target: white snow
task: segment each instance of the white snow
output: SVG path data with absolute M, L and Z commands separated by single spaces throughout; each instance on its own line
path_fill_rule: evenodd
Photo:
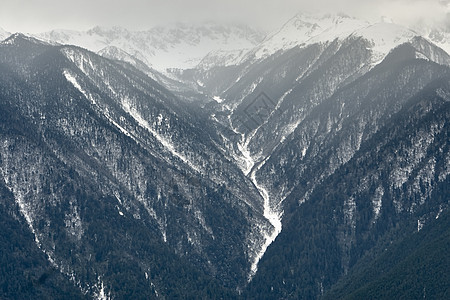
M 373 52 L 374 57 L 373 60 L 374 63 L 380 61 L 394 48 L 400 45 L 409 41 L 419 34 L 411 30 L 397 24 L 381 22 L 382 23 L 377 23 L 358 30 L 353 33 L 354 36 L 360 36 L 368 40 L 371 44 L 371 49 Z
M 281 213 L 273 210 L 271 206 L 269 194 L 266 188 L 257 182 L 256 177 L 256 172 L 264 163 L 263 161 L 252 173 L 250 177 L 253 183 L 260 193 L 264 200 L 264 217 L 270 222 L 273 227 L 272 232 L 265 235 L 265 241 L 261 248 L 257 254 L 251 266 L 250 280 L 254 274 L 256 274 L 259 261 L 263 256 L 267 249 L 272 243 L 276 238 L 282 230 Z
M 304 47 L 314 44 L 321 44 L 333 41 L 337 39 L 342 41 L 350 37 L 362 37 L 368 40 L 371 44 L 370 48 L 373 52 L 372 65 L 379 63 L 392 49 L 401 44 L 409 41 L 420 34 L 414 31 L 393 23 L 384 21 L 373 23 L 342 15 L 312 15 L 298 14 L 284 25 L 281 29 L 268 36 L 262 43 L 247 54 L 245 59 L 256 60 L 260 60 L 274 54 L 279 51 L 285 51 L 293 48 L 297 46 Z
M 94 98 L 84 90 L 78 82 L 75 76 L 76 75 L 71 74 L 71 72 L 67 70 L 65 70 L 64 69 L 63 74 L 70 83 L 78 90 L 89 100 L 95 105 L 97 104 Z
M 381 209 L 382 205 L 382 199 L 384 195 L 384 190 L 382 186 L 379 186 L 375 191 L 375 193 L 372 199 L 372 203 L 374 215 L 374 222 L 377 220 L 380 214 Z
M 254 55 L 255 59 L 259 59 L 267 57 L 275 53 L 280 50 L 287 50 L 297 46 L 303 46 L 331 41 L 337 38 L 343 39 L 350 36 L 356 29 L 371 25 L 367 22 L 341 15 L 314 15 L 298 14 L 290 20 L 279 30 L 270 35 L 258 48 Z
M 249 139 L 247 142 L 242 143 L 242 142 L 237 144 L 238 148 L 242 155 L 240 158 L 241 163 L 240 167 L 244 174 L 248 175 L 254 166 L 255 165 L 255 161 L 254 161 L 248 148 Z M 244 138 L 244 134 L 242 134 L 242 139 Z
M 302 157 L 305 157 L 307 151 L 307 147 L 304 147 L 302 150 L 301 155 L 302 153 Z
M 207 54 L 216 51 L 237 51 L 254 47 L 262 38 L 262 34 L 248 27 L 239 25 L 218 25 L 210 22 L 199 24 L 183 24 L 179 23 L 164 27 L 156 27 L 146 31 L 132 31 L 118 27 L 107 28 L 97 27 L 87 31 L 55 30 L 35 35 L 37 38 L 47 41 L 80 46 L 94 52 L 98 52 L 103 49 L 111 46 L 122 50 L 139 59 L 150 66 L 162 72 L 171 69 L 188 69 L 197 66 Z
M 423 227 L 424 226 L 424 222 L 422 222 L 419 218 L 417 221 L 417 232 L 421 232 L 420 231 Z
M 438 219 L 443 211 L 442 205 L 440 205 L 439 210 L 435 218 L 436 219 Z
M 159 142 L 173 155 L 178 158 L 193 169 L 198 172 L 201 170 L 189 160 L 185 156 L 178 152 L 172 142 L 154 130 L 150 125 L 133 106 L 130 100 L 126 98 L 122 100 L 122 106 L 125 111 L 137 121 L 139 125 L 149 131 L 156 139 Z
M 94 293 L 96 298 L 96 299 L 101 300 L 110 300 L 111 298 L 109 294 L 105 292 L 105 287 L 103 282 L 99 277 L 98 280 L 100 282 L 93 287 L 97 289 L 98 290 Z
M 228 66 L 239 65 L 242 61 L 245 56 L 252 48 L 243 48 L 245 49 L 229 50 L 218 50 L 212 51 L 205 56 L 199 63 L 197 67 L 201 69 L 206 70 L 210 69 L 214 67 Z
M 242 137 L 242 141 L 238 145 L 242 155 L 242 159 L 245 163 L 241 167 L 243 173 L 247 175 L 251 180 L 259 192 L 264 201 L 263 206 L 264 209 L 263 214 L 273 227 L 272 231 L 265 234 L 263 244 L 255 256 L 251 266 L 251 271 L 249 275 L 249 282 L 256 273 L 258 264 L 269 246 L 275 239 L 282 230 L 281 213 L 273 209 L 271 205 L 269 193 L 267 189 L 256 180 L 256 172 L 262 167 L 269 157 L 259 163 L 255 169 L 256 160 L 251 155 L 250 151 L 248 148 L 249 143 L 256 131 L 244 141 L 244 134 Z
M 296 129 L 302 121 L 302 120 L 300 117 L 299 119 L 285 126 L 282 131 L 280 143 L 283 143 L 287 137 L 291 135 Z M 306 148 L 302 150 L 302 156 L 304 157 L 307 149 Z
M 219 96 L 214 96 L 213 98 L 217 103 L 221 103 L 225 100 L 223 99 Z

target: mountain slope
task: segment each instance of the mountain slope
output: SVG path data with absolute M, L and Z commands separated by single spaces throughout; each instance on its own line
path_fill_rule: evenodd
M 100 293 L 103 287 L 113 295 L 130 295 L 122 286 L 139 284 L 134 293 L 150 296 L 154 289 L 166 296 L 178 294 L 188 282 L 187 274 L 197 274 L 199 287 L 191 293 L 204 293 L 202 289 L 216 278 L 221 280 L 223 285 L 234 289 L 245 284 L 254 257 L 271 226 L 263 216 L 262 200 L 258 191 L 234 164 L 230 162 L 216 145 L 215 136 L 203 128 L 200 116 L 151 79 L 129 65 L 114 62 L 77 47 L 48 45 L 18 34 L 0 45 L 2 118 L 1 174 L 42 250 L 58 269 L 89 295 Z M 124 270 L 120 278 L 114 277 L 122 261 Z M 179 275 L 180 281 L 175 284 L 166 277 Z M 106 264 L 114 260 L 114 269 Z M 190 266 L 201 269 L 198 274 Z M 99 235 L 108 239 L 98 241 Z M 129 239 L 130 244 L 120 244 Z
M 348 299 L 373 298 L 373 297 L 389 299 L 401 297 L 416 298 L 445 298 L 449 292 L 448 288 L 450 280 L 447 270 L 450 266 L 450 262 L 447 254 L 450 249 L 449 222 L 448 213 L 438 215 L 419 231 L 411 233 L 404 240 L 398 241 L 384 250 L 373 262 L 358 266 L 354 272 L 345 279 L 345 283 L 341 283 L 323 298 L 328 299 L 344 298 Z
M 363 122 L 354 116 L 347 118 L 347 124 L 334 125 L 330 116 L 315 123 L 315 131 L 327 130 L 325 125 L 331 121 L 331 129 L 323 141 L 313 138 L 321 146 L 314 151 L 309 145 L 306 156 L 312 154 L 317 165 L 304 161 L 281 178 L 295 180 L 287 186 L 296 185 L 284 201 L 283 231 L 268 250 L 260 263 L 259 270 L 249 287 L 249 296 L 257 298 L 265 293 L 277 297 L 295 297 L 304 298 L 317 297 L 330 288 L 340 278 L 346 275 L 366 253 L 396 231 L 395 239 L 402 239 L 409 231 L 417 229 L 417 223 L 425 224 L 442 210 L 446 211 L 450 200 L 445 188 L 448 184 L 449 157 L 448 146 L 448 120 L 450 109 L 448 99 L 448 69 L 444 68 L 437 72 L 441 76 L 432 81 L 415 95 L 406 98 L 398 112 L 391 115 L 380 112 L 379 108 L 371 107 Z M 292 161 L 293 156 L 301 157 L 299 144 L 304 139 L 297 135 L 299 127 L 291 141 L 297 145 L 280 152 L 286 154 L 280 161 Z M 320 159 L 331 154 L 344 157 L 342 165 L 334 170 Z M 359 138 L 357 133 L 370 115 L 387 118 L 377 125 L 371 123 Z M 308 167 L 312 168 L 313 173 L 291 173 Z M 336 110 L 317 107 L 317 112 L 321 111 L 327 115 Z M 305 199 L 304 192 L 310 184 L 316 185 Z M 357 149 L 348 161 L 345 157 L 355 145 Z M 384 94 L 383 88 L 372 86 L 380 96 Z M 372 130 L 377 131 L 369 139 L 363 136 Z M 399 104 L 396 99 L 387 98 L 394 107 Z M 341 134 L 334 140 L 331 133 L 335 130 Z M 266 177 L 273 168 L 266 164 L 261 170 L 267 167 Z M 317 174 L 321 180 L 315 182 L 312 174 Z M 263 177 L 259 181 L 271 182 Z M 347 102 L 345 107 L 355 107 Z M 408 62 L 410 68 L 416 62 Z M 359 99 L 355 96 L 346 99 Z M 271 158 L 279 156 L 274 153 Z M 396 93 L 385 93 L 390 96 Z M 378 99 L 375 104 L 381 105 Z M 339 144 L 346 146 L 340 149 Z M 332 144 L 328 148 L 327 141 Z

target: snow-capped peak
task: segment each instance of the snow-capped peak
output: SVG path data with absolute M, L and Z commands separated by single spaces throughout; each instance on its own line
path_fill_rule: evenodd
M 269 56 L 281 50 L 287 50 L 297 46 L 301 47 L 314 44 L 330 42 L 336 40 L 344 40 L 350 37 L 361 37 L 367 40 L 370 44 L 370 48 L 373 52 L 373 61 L 375 63 L 381 60 L 394 48 L 403 43 L 411 41 L 415 37 L 419 35 L 417 32 L 396 24 L 391 20 L 383 17 L 379 23 L 371 23 L 341 14 L 311 15 L 299 14 L 290 20 L 278 31 L 268 36 L 263 43 L 246 56 L 250 59 L 261 59 Z
M 296 46 L 324 42 L 333 40 L 337 38 L 345 38 L 358 29 L 370 25 L 368 22 L 359 20 L 342 14 L 310 15 L 302 14 L 298 14 L 284 24 L 281 29 L 268 36 L 254 54 L 256 59 L 264 58 L 271 55 L 280 50 L 286 50 Z
M 415 37 L 420 35 L 416 32 L 396 24 L 387 22 L 381 22 L 359 29 L 352 34 L 355 36 L 359 36 L 364 38 L 370 42 L 372 51 L 373 51 L 375 60 L 381 60 L 394 48 L 404 43 L 411 41 Z
M 20 45 L 23 43 L 30 43 L 44 45 L 48 45 L 45 42 L 29 36 L 25 35 L 21 33 L 15 33 L 10 36 L 1 42 L 0 43 L 0 44 L 7 45 Z

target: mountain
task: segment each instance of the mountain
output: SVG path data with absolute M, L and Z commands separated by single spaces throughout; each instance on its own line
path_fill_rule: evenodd
M 170 90 L 180 98 L 188 102 L 192 102 L 203 103 L 211 100 L 199 90 L 196 85 L 181 81 L 175 77 L 168 74 L 164 74 L 150 67 L 145 63 L 134 56 L 114 46 L 108 46 L 97 52 L 101 56 L 120 62 L 124 62 L 130 64 Z
M 0 44 L 0 188 L 3 232 L 1 280 L 5 287 L 2 298 L 29 298 L 38 293 L 48 298 L 80 298 L 80 291 L 86 298 L 172 298 L 279 299 L 350 298 L 444 296 L 449 285 L 446 268 L 449 171 L 450 57 L 443 49 L 415 31 L 387 22 L 372 24 L 343 15 L 308 16 L 300 14 L 250 48 L 198 49 L 192 52 L 192 64 L 181 64 L 178 56 L 172 61 L 183 68 L 164 73 L 152 67 L 152 60 L 141 60 L 131 48 L 116 44 L 138 34 L 122 29 L 97 29 L 79 36 L 94 36 L 99 48 L 93 52 L 77 46 L 61 45 L 16 33 Z M 193 37 L 211 37 L 227 29 L 205 31 L 179 25 L 179 30 L 159 29 L 158 49 L 177 52 L 167 45 L 203 45 Z M 15 256 L 16 251 L 32 257 Z
M 10 207 L 11 216 L 22 216 L 23 226 L 31 231 L 38 246 L 54 267 L 87 295 L 95 295 L 105 290 L 115 295 L 151 295 L 153 289 L 167 296 L 179 294 L 189 283 L 187 275 L 199 276 L 198 289 L 189 289 L 195 294 L 204 292 L 204 288 L 217 286 L 215 277 L 226 287 L 233 289 L 246 283 L 251 264 L 271 226 L 263 215 L 262 199 L 258 191 L 216 145 L 221 137 L 204 128 L 202 118 L 194 107 L 190 107 L 177 100 L 173 94 L 130 65 L 115 62 L 75 46 L 53 46 L 22 35 L 15 35 L 0 44 L 2 123 L 1 173 L 4 186 L 15 200 L 16 207 Z M 171 276 L 179 278 L 180 282 L 175 284 Z M 126 286 L 134 286 L 135 290 L 126 290 Z
M 445 25 L 439 25 L 431 26 L 423 22 L 421 22 L 412 28 L 416 31 L 420 33 L 420 34 L 428 39 L 443 49 L 448 53 L 450 52 L 450 33 L 448 29 Z
M 364 73 L 381 62 L 392 49 L 406 42 L 420 43 L 424 45 L 417 48 L 418 56 L 435 61 L 441 64 L 449 64 L 448 56 L 445 51 L 425 39 L 417 32 L 399 25 L 387 22 L 371 23 L 353 18 L 345 15 L 311 15 L 298 14 L 279 29 L 266 37 L 262 42 L 246 53 L 224 51 L 211 53 L 193 70 L 184 71 L 180 79 L 188 82 L 197 83 L 200 90 L 212 97 L 216 96 L 228 100 L 230 107 L 234 107 L 261 85 L 260 80 L 265 77 L 272 77 L 282 81 L 286 85 L 294 81 L 298 81 L 319 65 L 325 62 L 334 53 L 346 51 L 341 46 L 347 47 L 353 43 L 360 43 L 361 51 L 367 52 L 367 58 L 363 61 L 352 72 Z M 291 78 L 285 78 L 291 74 L 278 66 L 279 73 L 266 76 L 267 68 L 274 68 L 274 62 L 269 66 L 270 62 L 276 59 L 279 66 L 294 70 Z M 284 62 L 289 55 L 293 56 L 297 53 L 303 53 L 303 63 L 293 62 L 297 67 L 292 67 Z M 272 97 L 279 97 L 291 89 L 283 86 L 281 95 L 277 92 Z M 343 76 L 351 76 L 348 70 L 343 70 Z M 234 94 L 239 95 L 239 99 L 233 99 Z M 301 69 L 299 73 L 295 68 Z M 239 92 L 234 91 L 241 88 Z
M 165 72 L 169 69 L 183 69 L 195 67 L 210 51 L 248 49 L 253 47 L 263 39 L 262 33 L 246 26 L 238 25 L 220 25 L 213 23 L 207 23 L 195 25 L 179 23 L 166 27 L 156 27 L 146 31 L 131 31 L 118 27 L 107 28 L 97 27 L 85 32 L 62 30 L 56 30 L 36 35 L 39 39 L 64 44 L 71 44 L 80 46 L 95 52 L 99 51 L 108 46 L 115 46 L 128 53 L 160 72 Z
M 439 169 L 441 173 L 426 173 L 422 168 L 438 170 L 432 161 L 448 163 L 448 158 L 437 153 L 435 157 L 417 156 L 412 163 L 406 153 L 427 153 L 427 146 L 446 152 L 447 130 L 446 124 L 432 145 L 416 143 L 422 135 L 448 118 L 447 93 L 449 54 L 411 30 L 386 22 L 351 28 L 355 21 L 349 17 L 332 16 L 328 24 L 338 24 L 329 27 L 299 21 L 300 16 L 287 23 L 279 32 L 286 36 L 285 32 L 316 30 L 301 41 L 271 36 L 253 50 L 240 64 L 194 73 L 194 80 L 201 80 L 206 90 L 221 99 L 220 103 L 211 105 L 211 118 L 233 130 L 242 137 L 234 142 L 236 161 L 265 196 L 267 216 L 275 226 L 281 221 L 281 229 L 267 240 L 273 243 L 268 247 L 248 288 L 246 298 L 314 298 L 330 288 L 338 278 L 345 276 L 366 251 L 375 245 L 400 223 L 416 222 L 425 215 L 412 215 L 414 209 L 446 194 L 442 188 L 448 175 L 446 166 Z M 379 152 L 388 141 L 400 141 L 406 137 L 404 144 L 413 144 L 413 148 L 402 148 L 401 143 L 388 148 L 384 154 L 363 163 L 352 162 L 363 149 L 369 152 Z M 409 120 L 401 126 L 414 130 L 410 132 L 393 130 L 389 123 L 396 124 L 402 114 L 409 117 L 419 114 L 425 119 Z M 390 216 L 378 228 L 377 221 L 386 201 L 398 211 L 385 213 Z M 399 151 L 405 154 L 398 156 L 394 167 L 392 160 L 382 163 L 382 157 Z M 362 177 L 361 172 L 377 173 L 377 167 L 387 172 L 356 181 L 352 178 Z M 439 206 L 428 207 L 427 214 L 438 214 Z M 444 196 L 439 204 L 447 208 L 449 198 Z M 330 194 L 321 191 L 334 191 L 338 185 L 344 188 Z M 444 115 L 428 113 L 431 107 Z M 424 97 L 420 106 L 415 103 L 419 96 Z M 364 199 L 372 199 L 372 209 Z M 282 41 L 286 44 L 274 46 L 275 41 Z M 382 139 L 379 135 L 384 129 L 387 134 Z M 428 103 L 428 98 L 437 98 L 436 102 Z M 350 30 L 344 31 L 336 29 L 341 26 Z M 336 183 L 329 177 L 342 179 Z M 411 215 L 400 213 L 404 210 L 410 211 Z M 329 227 L 327 220 L 335 220 Z M 387 133 L 397 132 L 392 138 Z M 371 221 L 367 216 L 375 214 Z M 374 166 L 368 161 L 377 161 Z M 434 140 L 434 133 L 428 138 Z M 361 207 L 362 211 L 352 211 Z

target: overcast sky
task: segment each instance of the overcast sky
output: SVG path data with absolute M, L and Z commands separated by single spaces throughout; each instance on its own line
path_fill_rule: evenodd
M 62 28 L 69 29 L 86 30 L 97 25 L 104 26 L 122 26 L 131 29 L 145 30 L 158 25 L 163 25 L 167 23 L 215 20 L 222 22 L 239 22 L 262 27 L 267 30 L 277 28 L 299 11 L 332 12 L 343 12 L 350 15 L 374 21 L 382 16 L 388 17 L 399 23 L 410 24 L 420 21 L 428 23 L 438 22 L 442 24 L 447 23 L 450 32 L 449 0 L 269 0 L 130 0 L 0 0 L 0 27 L 11 32 L 26 32 L 33 33 Z

